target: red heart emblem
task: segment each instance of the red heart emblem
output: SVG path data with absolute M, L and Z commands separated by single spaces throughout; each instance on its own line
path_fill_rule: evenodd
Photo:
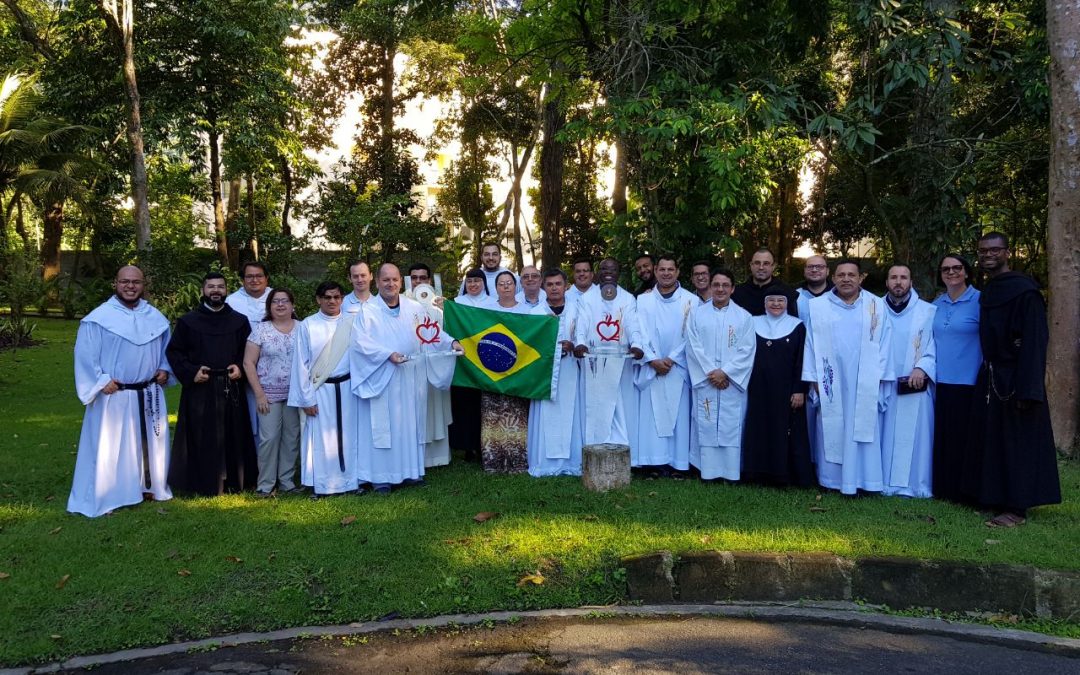
M 621 330 L 620 322 L 617 320 L 613 320 L 610 314 L 607 314 L 604 320 L 597 323 L 596 330 L 602 342 L 617 342 L 620 336 Z
M 436 344 L 440 342 L 441 330 L 437 322 L 433 322 L 429 316 L 425 315 L 423 322 L 417 325 L 415 332 L 417 337 L 422 344 Z

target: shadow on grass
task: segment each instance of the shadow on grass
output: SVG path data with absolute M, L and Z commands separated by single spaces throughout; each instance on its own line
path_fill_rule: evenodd
M 72 325 L 46 321 L 41 332 L 48 341 L 35 358 L 5 365 L 21 385 L 0 387 L 0 418 L 10 421 L 0 439 L 0 545 L 0 620 L 0 663 L 16 664 L 241 631 L 462 612 L 610 604 L 625 597 L 618 557 L 665 548 L 676 552 L 695 550 L 827 551 L 847 556 L 890 555 L 1030 564 L 1045 567 L 1078 569 L 1080 469 L 1072 462 L 1061 465 L 1065 505 L 1037 510 L 1028 526 L 1011 531 L 988 532 L 974 512 L 942 502 L 875 497 L 853 499 L 811 490 L 783 490 L 668 480 L 635 480 L 627 490 L 603 494 L 585 492 L 576 478 L 533 479 L 526 476 L 492 476 L 461 462 L 429 472 L 428 487 L 403 490 L 388 497 L 350 496 L 313 501 L 298 496 L 265 501 L 250 494 L 143 504 L 94 520 L 64 512 L 82 413 L 71 384 Z M 472 517 L 480 511 L 499 512 L 498 518 L 477 524 Z M 544 580 L 539 585 L 523 579 L 527 574 Z M 39 409 L 48 396 L 49 412 Z

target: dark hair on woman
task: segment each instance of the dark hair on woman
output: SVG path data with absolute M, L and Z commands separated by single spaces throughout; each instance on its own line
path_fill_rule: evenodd
M 479 268 L 472 268 L 466 273 L 465 277 L 466 279 L 473 278 L 478 278 L 483 282 L 484 294 L 490 296 L 490 292 L 487 286 L 487 278 L 485 273 Z
M 955 253 L 948 253 L 939 260 L 937 267 L 938 274 L 936 282 L 938 286 L 944 286 L 942 279 L 941 267 L 946 258 L 952 258 L 958 260 L 962 265 L 967 276 L 967 283 L 970 284 L 974 278 L 973 270 L 968 260 L 962 255 Z
M 267 298 L 265 302 L 265 315 L 262 321 L 270 321 L 272 317 L 271 311 L 274 298 L 278 293 L 283 293 L 287 296 L 289 300 L 294 306 L 291 317 L 295 320 L 298 318 L 295 312 L 295 300 L 292 290 L 285 288 L 276 288 L 267 294 Z

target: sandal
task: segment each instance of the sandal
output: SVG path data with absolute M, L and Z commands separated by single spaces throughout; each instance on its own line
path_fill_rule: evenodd
M 994 528 L 1010 528 L 1022 525 L 1026 522 L 1026 518 L 1008 512 L 1004 512 L 984 522 L 987 527 Z

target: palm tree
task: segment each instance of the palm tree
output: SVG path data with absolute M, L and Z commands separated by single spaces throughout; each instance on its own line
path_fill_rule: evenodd
M 78 151 L 78 145 L 91 129 L 80 125 L 70 125 L 41 113 L 42 99 L 36 85 L 36 78 L 10 72 L 5 76 L 0 91 L 0 197 L 10 193 L 0 224 L 0 244 L 7 249 L 6 230 L 12 212 L 25 195 L 40 208 L 44 229 L 41 256 L 43 278 L 46 283 L 59 275 L 59 260 L 65 202 L 70 200 L 81 201 L 88 196 L 87 182 L 103 169 L 96 161 Z M 17 223 L 25 251 L 30 248 L 29 234 Z

